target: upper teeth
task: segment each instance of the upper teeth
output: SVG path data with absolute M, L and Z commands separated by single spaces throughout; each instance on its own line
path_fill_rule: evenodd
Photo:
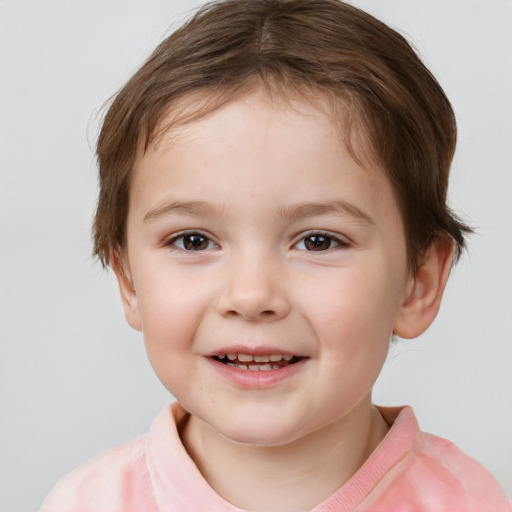
M 223 360 L 226 356 L 231 362 L 237 359 L 241 362 L 249 362 L 253 361 L 259 363 L 263 363 L 271 361 L 274 362 L 280 361 L 282 360 L 289 361 L 294 357 L 291 355 L 276 354 L 262 355 L 253 355 L 242 353 L 219 353 L 218 357 Z

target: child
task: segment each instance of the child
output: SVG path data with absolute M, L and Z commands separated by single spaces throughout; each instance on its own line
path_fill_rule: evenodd
M 164 42 L 118 94 L 105 119 L 98 143 L 101 188 L 94 229 L 96 255 L 116 272 L 127 322 L 143 332 L 148 355 L 156 374 L 177 400 L 158 415 L 150 434 L 99 456 L 64 478 L 42 507 L 42 512 L 239 511 L 390 511 L 427 512 L 512 511 L 512 505 L 487 471 L 448 442 L 420 431 L 411 408 L 378 408 L 371 403 L 371 390 L 385 360 L 391 336 L 417 337 L 434 321 L 452 263 L 460 255 L 468 229 L 446 206 L 448 174 L 454 150 L 456 129 L 453 112 L 442 90 L 402 37 L 364 12 L 336 0 L 227 0 L 208 5 Z

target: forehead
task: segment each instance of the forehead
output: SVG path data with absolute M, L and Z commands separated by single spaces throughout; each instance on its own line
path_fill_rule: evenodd
M 233 202 L 233 197 L 224 197 L 220 192 L 218 184 L 229 180 L 229 189 L 242 195 L 244 190 L 253 196 L 266 196 L 267 201 L 272 199 L 271 189 L 282 191 L 273 198 L 283 207 L 282 190 L 286 190 L 288 201 L 303 201 L 306 195 L 317 194 L 319 198 L 329 200 L 330 186 L 340 172 L 344 174 L 344 194 L 381 196 L 382 186 L 389 193 L 389 181 L 374 162 L 365 156 L 369 153 L 358 144 L 360 137 L 351 135 L 349 149 L 346 121 L 325 97 L 301 99 L 277 97 L 260 90 L 222 106 L 202 116 L 197 116 L 206 102 L 195 103 L 190 99 L 179 107 L 180 117 L 173 110 L 161 124 L 160 133 L 136 163 L 131 190 L 131 204 L 145 203 L 146 209 L 166 200 L 166 196 L 193 196 L 190 186 L 203 191 L 208 190 L 211 196 Z
M 139 148 L 136 162 L 145 155 L 148 148 L 156 151 L 161 145 L 169 147 L 180 138 L 197 131 L 197 121 L 206 120 L 215 115 L 221 109 L 232 111 L 234 105 L 242 103 L 249 107 L 252 104 L 262 105 L 284 115 L 293 113 L 307 117 L 317 116 L 320 112 L 339 139 L 340 143 L 345 145 L 352 157 L 364 167 L 369 166 L 374 167 L 378 159 L 374 158 L 374 154 L 367 128 L 358 108 L 351 99 L 343 97 L 342 93 L 336 95 L 330 90 L 323 90 L 317 86 L 309 87 L 304 84 L 298 84 L 292 87 L 286 87 L 277 79 L 268 79 L 264 82 L 257 79 L 250 79 L 239 88 L 227 88 L 223 90 L 200 89 L 176 100 L 166 107 L 155 128 L 146 134 L 144 149 Z
M 195 141 L 217 138 L 229 147 L 229 139 L 222 137 L 222 130 L 249 130 L 254 125 L 258 124 L 258 133 L 262 136 L 267 135 L 270 131 L 285 125 L 289 128 L 295 126 L 297 136 L 305 125 L 310 124 L 323 131 L 330 141 L 336 139 L 340 145 L 344 143 L 346 130 L 343 116 L 335 115 L 335 109 L 331 107 L 326 98 L 320 97 L 308 97 L 300 98 L 295 95 L 286 97 L 274 94 L 262 89 L 257 90 L 225 103 L 220 98 L 211 102 L 203 99 L 199 101 L 191 98 L 171 111 L 161 123 L 155 134 L 152 150 L 156 152 L 163 152 L 191 144 Z

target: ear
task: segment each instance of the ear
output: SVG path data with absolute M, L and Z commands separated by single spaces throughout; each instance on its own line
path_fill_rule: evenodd
M 438 312 L 443 294 L 450 272 L 454 249 L 454 245 L 450 238 L 442 237 L 431 246 L 415 276 L 411 277 L 411 282 L 404 302 L 401 307 L 394 324 L 394 334 L 403 338 L 415 338 L 424 332 L 434 320 Z
M 112 250 L 110 260 L 118 282 L 125 317 L 129 325 L 135 330 L 142 331 L 142 323 L 140 315 L 136 291 L 135 291 L 127 258 L 123 258 L 118 250 Z

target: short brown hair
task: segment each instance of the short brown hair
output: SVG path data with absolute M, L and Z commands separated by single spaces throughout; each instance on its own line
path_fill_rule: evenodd
M 446 203 L 449 170 L 456 144 L 456 124 L 452 108 L 439 84 L 402 36 L 367 13 L 338 0 L 224 0 L 206 4 L 187 23 L 165 39 L 116 96 L 105 117 L 97 145 L 100 179 L 100 192 L 93 230 L 94 252 L 105 265 L 111 264 L 111 253 L 123 248 L 128 210 L 130 181 L 135 161 L 162 129 L 161 122 L 169 115 L 180 121 L 180 102 L 192 96 L 205 99 L 190 118 L 196 119 L 245 94 L 257 84 L 282 95 L 298 91 L 341 100 L 346 124 L 363 135 L 367 148 L 389 177 L 403 218 L 406 235 L 409 267 L 414 271 L 419 267 L 423 254 L 438 237 L 448 236 L 454 241 L 456 259 L 465 245 L 464 234 L 472 231 L 451 212 Z

